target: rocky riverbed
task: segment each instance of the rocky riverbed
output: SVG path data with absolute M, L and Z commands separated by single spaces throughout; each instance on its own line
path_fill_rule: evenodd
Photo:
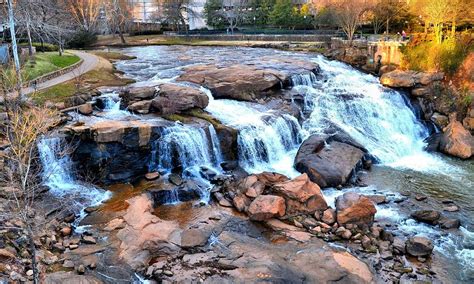
M 376 77 L 364 74 L 344 64 L 309 54 L 244 48 L 204 48 L 174 46 L 129 48 L 121 51 L 137 58 L 116 63 L 118 69 L 138 83 L 124 88 L 102 88 L 86 102 L 64 116 L 65 124 L 38 146 L 43 166 L 62 170 L 43 177 L 49 191 L 44 199 L 46 205 L 36 213 L 38 219 L 46 218 L 50 225 L 37 241 L 40 265 L 47 273 L 45 283 L 82 282 L 90 283 L 167 282 L 303 282 L 316 283 L 342 281 L 346 283 L 411 282 L 418 281 L 459 283 L 472 281 L 472 201 L 469 192 L 474 180 L 473 160 L 463 160 L 425 151 L 426 140 L 437 129 L 426 114 L 426 104 L 418 111 L 429 94 L 405 94 L 407 86 L 399 84 L 391 86 L 404 89 L 400 92 L 383 87 Z M 471 156 L 472 135 L 453 117 L 444 132 L 430 138 L 430 148 L 467 159 Z M 1 255 L 7 262 L 0 272 L 15 281 L 27 280 L 31 276 L 26 253 L 18 263 L 13 255 L 25 249 L 18 241 L 22 232 L 6 230 Z M 393 74 L 389 82 L 412 80 L 418 89 L 439 79 L 435 76 L 418 74 L 403 80 Z M 62 145 L 75 144 L 73 153 L 62 153 Z

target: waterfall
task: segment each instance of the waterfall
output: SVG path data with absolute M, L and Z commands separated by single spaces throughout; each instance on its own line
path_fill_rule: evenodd
M 68 197 L 70 201 L 75 203 L 79 210 L 85 207 L 99 204 L 110 196 L 108 193 L 96 187 L 82 183 L 76 180 L 73 173 L 73 164 L 71 159 L 67 153 L 67 149 L 64 145 L 62 139 L 58 137 L 44 137 L 39 141 L 37 146 L 42 166 L 42 178 L 43 182 L 50 190 L 53 195 L 63 198 Z
M 312 72 L 308 72 L 310 73 L 300 74 L 296 74 L 292 75 L 290 79 L 291 81 L 291 85 L 294 86 L 311 86 L 316 83 L 317 83 L 317 79 L 315 74 Z
M 132 116 L 134 115 L 130 112 L 126 110 L 121 110 L 121 99 L 118 93 L 116 92 L 112 92 L 110 93 L 106 93 L 100 96 L 99 98 L 103 100 L 104 107 L 102 111 L 101 116 L 102 117 L 110 119 L 119 119 L 125 117 Z
M 206 110 L 223 123 L 238 130 L 238 157 L 240 166 L 249 172 L 253 173 L 265 171 L 277 171 L 290 176 L 294 176 L 298 174 L 293 168 L 293 164 L 292 155 L 287 153 L 295 153 L 302 140 L 302 133 L 300 125 L 295 117 L 287 114 L 279 114 L 275 113 L 271 110 L 265 109 L 257 104 L 224 99 L 220 100 L 215 100 L 209 90 L 201 87 L 201 91 L 205 92 L 209 98 L 209 104 Z
M 201 128 L 184 125 L 177 123 L 175 125 L 164 128 L 159 139 L 156 140 L 152 152 L 152 156 L 150 168 L 153 170 L 160 169 L 164 169 L 170 171 L 174 168 L 181 166 L 186 171 L 192 174 L 196 173 L 195 170 L 202 166 L 206 166 L 214 169 L 221 161 L 221 153 L 216 133 L 212 125 L 209 126 L 209 132 L 211 137 L 210 142 L 205 130 Z
M 423 140 L 430 135 L 428 130 L 418 121 L 408 100 L 399 92 L 383 87 L 374 76 L 362 73 L 342 63 L 335 61 L 330 61 L 320 56 L 313 60 L 321 66 L 323 78 L 321 87 L 312 87 L 307 85 L 294 87 L 299 91 L 304 93 L 305 99 L 305 112 L 310 113 L 309 118 L 303 123 L 303 128 L 310 133 L 319 133 L 334 127 L 342 129 L 367 148 L 381 163 L 418 169 L 428 168 L 435 163 L 439 162 L 435 157 L 423 151 L 425 144 Z

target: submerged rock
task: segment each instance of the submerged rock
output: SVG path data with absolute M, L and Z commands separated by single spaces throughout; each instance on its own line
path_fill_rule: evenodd
M 373 223 L 375 214 L 377 211 L 372 201 L 368 198 L 364 196 L 357 193 L 351 192 L 347 192 L 340 196 L 336 198 L 336 203 L 337 221 L 339 225 L 351 224 L 370 225 Z
M 296 169 L 302 173 L 307 173 L 311 180 L 316 183 L 321 187 L 335 187 L 341 185 L 346 184 L 357 168 L 362 167 L 363 162 L 366 158 L 367 151 L 363 147 L 348 136 L 344 134 L 326 135 L 315 134 L 311 136 L 303 142 L 299 149 L 294 162 Z
M 422 222 L 433 225 L 437 223 L 441 216 L 441 213 L 437 211 L 433 210 L 416 210 L 418 211 L 414 211 L 411 215 L 411 217 L 420 222 Z

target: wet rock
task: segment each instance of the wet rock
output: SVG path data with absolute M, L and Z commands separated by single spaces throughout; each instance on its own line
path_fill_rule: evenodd
M 207 95 L 201 91 L 197 89 L 185 86 L 173 84 L 166 83 L 159 86 L 159 91 L 157 96 L 152 100 L 151 105 L 153 109 L 152 111 L 162 115 L 165 115 L 179 113 L 196 108 L 205 109 L 209 103 L 209 99 Z
M 452 205 L 444 207 L 443 206 L 443 211 L 451 212 L 455 212 L 459 211 L 459 207 L 456 205 Z
M 321 221 L 329 225 L 333 225 L 336 221 L 336 212 L 334 209 L 330 208 L 326 210 L 322 213 Z
M 414 211 L 411 215 L 411 217 L 420 222 L 421 222 L 433 225 L 437 223 L 441 216 L 440 212 L 439 212 L 435 210 L 416 210 L 418 211 Z
M 248 214 L 251 220 L 259 221 L 263 221 L 268 220 L 274 217 L 281 217 L 285 215 L 286 206 L 285 201 L 282 197 L 271 195 L 260 195 L 252 201 L 247 211 Z
M 282 88 L 289 86 L 291 73 L 304 73 L 315 72 L 318 68 L 317 64 L 294 60 L 286 61 L 269 59 L 273 63 L 265 65 L 263 68 L 256 65 L 246 65 L 240 64 L 224 67 L 211 64 L 207 65 L 203 65 L 191 66 L 184 69 L 184 73 L 176 80 L 190 82 L 204 86 L 209 89 L 215 98 L 227 98 L 248 101 L 255 101 L 269 95 L 273 94 Z M 283 65 L 298 70 L 285 72 L 276 69 L 272 69 L 267 66 Z M 264 62 L 264 57 L 259 59 Z
M 456 113 L 450 114 L 450 122 L 447 127 L 443 129 L 443 134 L 440 141 L 440 150 L 444 153 L 457 157 L 464 159 L 468 159 L 473 156 L 474 150 L 474 138 L 469 131 L 465 129 L 461 123 L 456 119 Z
M 445 128 L 448 125 L 449 121 L 448 117 L 439 113 L 435 112 L 431 117 L 430 120 L 434 123 L 441 129 Z
M 184 230 L 181 234 L 181 247 L 186 248 L 190 248 L 203 246 L 207 243 L 212 232 L 210 231 L 203 230 L 199 229 L 186 229 L 188 230 Z
M 82 275 L 83 274 L 85 273 L 85 266 L 81 264 L 81 265 L 78 266 L 76 270 L 78 274 Z
M 89 115 L 93 113 L 93 109 L 92 104 L 88 103 L 80 105 L 77 109 L 78 111 L 78 112 L 83 115 Z
M 412 89 L 411 94 L 413 96 L 418 97 L 422 97 L 430 95 L 433 91 L 428 87 L 418 87 L 420 88 L 416 88 Z
M 200 172 L 201 177 L 202 177 L 207 180 L 211 180 L 215 177 L 216 177 L 218 173 L 215 171 L 209 168 L 205 167 L 201 167 Z
M 449 218 L 444 218 L 444 217 L 440 219 L 438 223 L 442 229 L 456 229 L 460 227 L 461 223 L 459 219 Z
M 96 244 L 97 242 L 95 238 L 91 236 L 83 236 L 82 241 L 82 243 L 89 244 Z
M 147 114 L 151 111 L 150 110 L 152 103 L 152 101 L 150 100 L 144 100 L 142 101 L 134 102 L 129 105 L 128 106 L 128 110 L 139 114 Z
M 311 180 L 316 183 L 321 187 L 335 187 L 346 183 L 357 168 L 361 168 L 367 152 L 363 147 L 347 135 L 342 133 L 331 135 L 312 135 L 307 139 L 303 143 L 300 147 L 296 156 L 294 164 L 296 169 L 302 173 L 307 173 Z
M 427 197 L 423 195 L 416 195 L 415 198 L 417 201 L 423 201 L 427 199 Z
M 405 254 L 406 248 L 406 241 L 399 237 L 395 237 L 393 240 L 392 246 L 394 254 L 402 255 Z
M 100 284 L 104 283 L 95 277 L 90 275 L 77 275 L 71 272 L 66 272 L 60 271 L 62 272 L 58 272 L 46 274 L 44 281 L 44 284 L 57 284 L 61 283 L 76 284 Z
M 251 201 L 249 198 L 242 194 L 239 194 L 234 197 L 232 201 L 236 209 L 240 212 L 242 212 L 247 211 L 249 204 L 250 206 Z
M 302 214 L 303 213 L 312 214 L 316 211 L 321 211 L 327 209 L 327 204 L 318 185 L 309 180 L 308 174 L 302 174 L 294 179 L 280 183 L 274 184 L 272 188 L 273 193 L 282 196 L 286 201 L 286 215 Z
M 63 227 L 60 231 L 62 236 L 67 236 L 71 235 L 72 231 L 72 228 L 68 226 L 67 227 Z
M 238 166 L 238 162 L 236 161 L 226 161 L 221 163 L 221 166 L 224 171 L 230 171 L 235 170 Z
M 432 252 L 434 247 L 431 241 L 428 239 L 424 237 L 415 236 L 410 238 L 406 241 L 406 249 L 407 253 L 413 256 L 418 257 L 429 256 Z
M 376 204 L 383 204 L 388 203 L 387 198 L 383 195 L 366 195 L 366 197 L 370 199 L 370 200 Z
M 336 205 L 337 221 L 339 225 L 352 224 L 362 224 L 369 225 L 373 223 L 375 213 L 377 211 L 372 201 L 366 197 L 362 195 L 352 192 L 347 192 L 340 196 L 336 198 Z
M 157 92 L 157 90 L 156 86 L 144 86 L 142 87 L 131 87 L 127 89 L 121 94 L 120 95 L 125 103 L 127 103 L 130 101 L 145 100 L 154 98 Z
M 150 172 L 152 173 L 147 173 L 145 176 L 146 179 L 150 181 L 158 179 L 160 177 L 160 173 L 158 172 Z
M 184 182 L 180 175 L 176 174 L 170 174 L 168 178 L 169 182 L 170 182 L 175 185 L 178 186 L 182 185 Z
M 70 260 L 65 260 L 62 266 L 63 267 L 69 269 L 73 269 L 75 266 L 74 262 Z
M 224 197 L 222 193 L 218 192 L 216 192 L 215 194 L 214 192 L 214 197 L 218 200 L 219 204 L 220 205 L 224 207 L 232 207 L 233 205 Z

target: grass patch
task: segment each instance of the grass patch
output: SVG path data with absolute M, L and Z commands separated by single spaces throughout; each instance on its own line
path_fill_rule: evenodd
M 50 101 L 54 103 L 60 102 L 65 100 L 65 99 L 74 95 L 76 91 L 76 88 L 73 82 L 64 82 L 66 83 L 59 84 L 42 91 L 37 92 L 32 95 L 32 99 L 38 104 L 43 105 L 46 101 Z
M 33 59 L 31 59 L 25 64 L 23 80 L 26 81 L 30 81 L 41 76 L 64 68 L 72 65 L 80 61 L 80 59 L 78 56 L 71 54 L 65 54 L 61 56 L 55 52 L 47 52 L 43 53 L 37 53 Z
M 116 75 L 116 70 L 112 67 L 99 67 L 84 74 L 78 79 L 77 78 L 67 82 L 62 83 L 47 89 L 35 93 L 32 97 L 35 102 L 39 104 L 43 104 L 47 101 L 50 101 L 54 103 L 61 102 L 68 98 L 73 96 L 78 93 L 88 93 L 97 88 L 103 86 L 124 86 L 134 82 L 134 80 L 121 78 Z M 78 81 L 82 87 L 78 89 L 75 85 Z

